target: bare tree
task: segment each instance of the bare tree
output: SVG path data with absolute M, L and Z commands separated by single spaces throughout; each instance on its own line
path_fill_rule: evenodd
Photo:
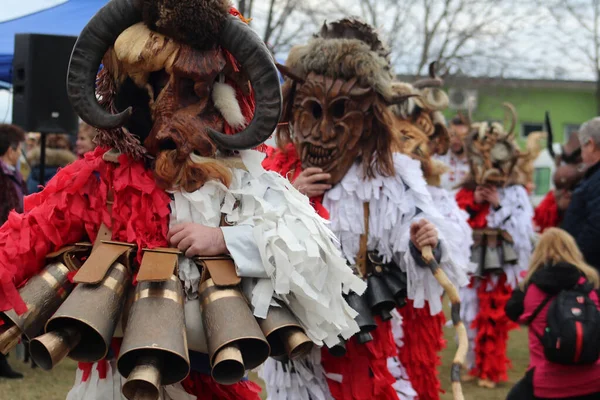
M 571 65 L 579 65 L 591 72 L 596 80 L 596 94 L 597 112 L 600 116 L 600 0 L 552 0 L 543 3 L 556 24 L 553 27 L 552 43 L 558 51 L 566 56 L 561 61 L 568 59 Z
M 437 61 L 440 69 L 443 73 L 457 72 L 485 74 L 494 71 L 497 75 L 515 62 L 515 51 L 512 47 L 516 34 L 523 35 L 523 30 L 515 30 L 515 26 L 524 25 L 523 22 L 532 17 L 534 2 L 503 0 L 498 1 L 490 0 L 353 0 L 356 4 L 355 8 L 366 21 L 380 29 L 392 49 L 393 63 L 400 72 L 418 75 L 426 72 L 427 65 L 432 61 Z M 344 9 L 350 8 L 345 4 Z

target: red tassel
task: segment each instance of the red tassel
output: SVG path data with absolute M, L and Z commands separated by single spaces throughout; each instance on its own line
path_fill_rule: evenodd
M 484 229 L 487 225 L 487 216 L 489 213 L 489 203 L 475 203 L 474 196 L 474 190 L 462 188 L 456 195 L 456 200 L 459 208 L 468 212 L 470 216 L 468 222 L 472 229 Z
M 498 279 L 491 291 L 487 291 L 488 284 L 493 284 L 490 277 L 485 277 L 480 280 L 477 292 L 479 303 L 479 311 L 471 327 L 478 330 L 475 342 L 475 367 L 470 371 L 471 375 L 496 382 L 507 381 L 507 370 L 511 365 L 506 353 L 506 348 L 509 331 L 517 327 L 505 314 L 504 308 L 512 293 L 512 287 L 506 283 L 506 277 L 503 273 Z
M 439 394 L 443 393 L 438 376 L 438 367 L 441 363 L 439 352 L 446 346 L 446 342 L 443 338 L 443 326 L 446 322 L 443 312 L 431 316 L 427 302 L 423 308 L 414 308 L 413 300 L 408 300 L 407 305 L 398 309 L 403 318 L 404 346 L 398 350 L 401 363 L 406 368 L 411 384 L 417 393 L 419 400 L 439 400 Z
M 551 227 L 555 227 L 559 225 L 561 221 L 559 214 L 558 208 L 555 197 L 553 191 L 550 191 L 545 197 L 542 201 L 535 209 L 534 222 L 536 227 L 540 233 L 546 229 Z
M 322 351 L 322 365 L 327 373 L 340 374 L 343 378 L 342 383 L 329 379 L 327 380 L 331 395 L 337 400 L 397 400 L 397 395 L 393 385 L 396 381 L 387 368 L 387 358 L 397 356 L 397 351 L 392 334 L 390 321 L 384 322 L 376 317 L 378 328 L 372 332 L 373 340 L 366 344 L 358 344 L 355 338 L 351 338 L 346 344 L 347 354 L 343 357 L 333 357 L 325 347 Z
M 253 382 L 249 381 L 244 381 L 231 385 L 221 385 L 215 382 L 211 376 L 202 374 L 196 371 L 191 371 L 187 378 L 181 382 L 182 385 L 186 392 L 194 396 L 198 399 L 205 400 L 260 400 L 259 394 L 261 390 L 260 386 Z

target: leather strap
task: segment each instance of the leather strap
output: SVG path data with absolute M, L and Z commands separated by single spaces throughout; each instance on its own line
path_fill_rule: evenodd
M 364 225 L 364 233 L 360 237 L 359 245 L 359 249 L 358 253 L 356 257 L 356 267 L 358 272 L 361 277 L 366 278 L 368 271 L 368 267 L 367 256 L 368 250 L 367 243 L 368 245 L 369 225 L 369 203 L 363 203 Z
M 130 258 L 130 255 L 136 246 L 128 243 L 110 242 L 102 241 L 95 247 L 90 256 L 79 270 L 73 279 L 75 283 L 81 283 L 96 284 L 102 281 L 110 268 L 121 256 L 126 260 Z
M 232 258 L 228 256 L 218 256 L 216 257 L 197 257 L 193 259 L 201 269 L 202 267 L 202 275 L 200 283 L 202 283 L 211 278 L 216 286 L 236 286 L 241 282 L 241 278 L 237 275 L 234 262 Z
M 137 279 L 140 282 L 148 281 L 149 282 L 160 282 L 169 280 L 174 273 L 178 264 L 178 257 L 181 253 L 178 249 L 168 248 L 157 248 L 153 249 L 145 249 L 140 267 L 138 272 Z

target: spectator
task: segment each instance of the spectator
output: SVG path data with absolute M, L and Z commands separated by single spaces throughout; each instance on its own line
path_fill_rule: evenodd
M 23 211 L 23 198 L 26 193 L 26 188 L 25 183 L 20 173 L 17 168 L 17 164 L 21 153 L 21 146 L 25 139 L 25 132 L 18 127 L 13 125 L 0 124 L 0 225 L 4 224 L 8 217 L 10 210 Z M 0 377 L 12 379 L 23 378 L 23 375 L 13 370 L 10 366 L 5 356 L 0 353 Z
M 470 169 L 465 149 L 465 140 L 469 132 L 469 127 L 459 115 L 451 120 L 449 125 L 450 145 L 449 151 L 444 155 L 435 157 L 449 167 L 448 172 L 441 176 L 441 187 L 453 193 L 457 192 L 460 185 L 466 177 Z
M 97 134 L 96 129 L 87 124 L 83 122 L 79 125 L 79 129 L 76 144 L 76 153 L 79 158 L 83 158 L 84 154 L 95 149 L 96 147 L 94 140 Z
M 597 289 L 599 285 L 598 271 L 586 264 L 572 236 L 559 228 L 548 228 L 542 235 L 538 244 L 533 253 L 527 274 L 521 285 L 522 290 L 515 291 L 505 308 L 508 317 L 516 322 L 529 325 L 529 342 L 530 364 L 525 377 L 514 386 L 508 395 L 507 400 L 528 400 L 544 399 L 585 400 L 600 399 L 600 360 L 591 365 L 564 365 L 550 362 L 545 358 L 543 346 L 538 336 L 542 335 L 546 326 L 548 310 L 554 297 L 563 290 L 571 289 L 578 284 L 590 283 Z M 597 292 L 591 291 L 589 295 L 599 309 Z M 549 301 L 544 301 L 550 296 Z
M 596 117 L 582 125 L 578 135 L 581 145 L 581 154 L 583 162 L 588 168 L 582 182 L 573 192 L 570 203 L 563 220 L 562 227 L 574 237 L 587 263 L 600 270 L 600 226 L 600 117 Z
M 44 183 L 47 183 L 56 173 L 60 167 L 63 167 L 78 159 L 71 151 L 71 145 L 67 134 L 48 134 L 46 138 L 46 163 L 44 171 Z M 40 161 L 41 151 L 40 147 L 37 147 L 27 153 L 27 159 L 31 167 L 31 172 L 27 181 L 27 187 L 30 194 L 40 191 Z

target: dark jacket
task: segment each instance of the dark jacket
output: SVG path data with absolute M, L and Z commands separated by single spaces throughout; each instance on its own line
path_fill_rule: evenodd
M 58 169 L 64 167 L 78 159 L 70 150 L 46 148 L 46 164 L 44 170 L 44 186 L 57 173 Z M 40 148 L 35 148 L 28 153 L 27 156 L 28 161 L 31 167 L 31 171 L 27 180 L 27 188 L 29 194 L 35 193 L 41 191 L 39 175 L 40 175 Z
M 15 174 L 7 173 L 6 174 L 4 166 L 0 165 L 0 227 L 6 221 L 11 210 L 15 210 L 18 212 L 23 212 L 23 202 L 22 197 L 20 197 L 14 185 L 20 185 L 23 194 L 27 194 L 27 189 L 20 173 Z
M 587 171 L 584 179 L 578 187 L 574 190 L 570 204 L 567 210 L 561 227 L 572 235 L 575 239 L 587 263 L 593 266 L 600 271 L 600 162 L 593 166 Z

